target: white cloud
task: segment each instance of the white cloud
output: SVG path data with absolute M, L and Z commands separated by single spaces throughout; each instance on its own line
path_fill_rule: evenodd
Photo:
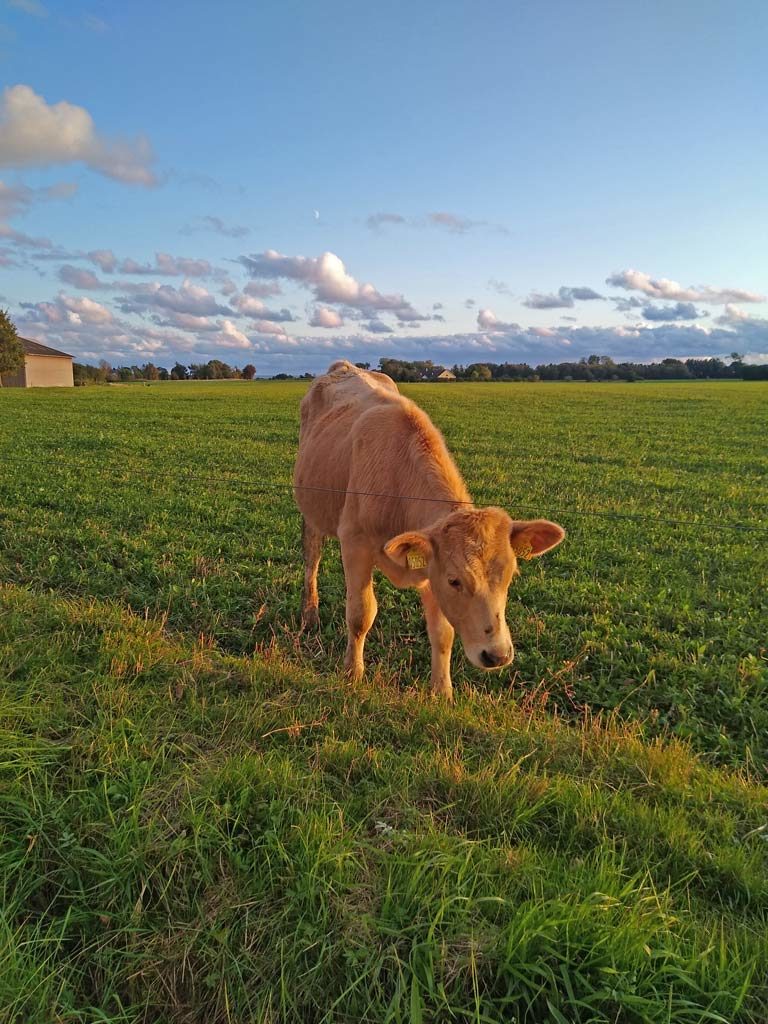
M 41 18 L 47 17 L 48 11 L 39 0 L 7 0 L 10 6 L 30 15 Z
M 111 249 L 98 249 L 79 256 L 93 263 L 106 273 L 118 272 L 123 274 L 141 276 L 163 276 L 208 277 L 219 274 L 207 260 L 203 259 L 172 255 L 166 252 L 156 252 L 154 263 L 146 262 L 142 263 L 130 257 L 119 259 Z
M 454 233 L 464 233 L 477 223 L 466 218 L 444 211 L 438 211 L 427 214 L 427 219 L 430 224 L 445 228 Z
M 63 294 L 58 297 L 62 305 L 69 311 L 80 318 L 83 323 L 94 324 L 102 324 L 112 322 L 113 314 L 104 306 L 89 297 L 76 297 Z
M 107 139 L 97 132 L 91 115 L 82 107 L 63 101 L 50 105 L 29 86 L 21 84 L 5 88 L 0 103 L 0 166 L 11 167 L 45 166 L 60 163 L 83 162 L 97 172 L 124 183 L 148 186 L 156 184 L 157 180 L 152 170 L 153 154 L 148 140 L 142 136 L 132 140 Z
M 561 286 L 556 294 L 544 294 L 534 291 L 527 299 L 523 301 L 523 305 L 529 308 L 538 309 L 573 308 L 576 301 L 602 300 L 603 296 L 587 286 Z
M 64 283 L 76 288 L 84 290 L 100 290 L 117 286 L 101 280 L 90 270 L 75 267 L 70 264 L 65 264 L 59 268 L 58 275 L 59 279 Z
M 214 295 L 205 288 L 185 280 L 179 288 L 154 282 L 143 284 L 121 284 L 126 294 L 117 298 L 122 312 L 142 314 L 154 310 L 191 314 L 195 316 L 208 316 L 218 314 L 231 315 L 232 310 L 218 303 Z
M 286 331 L 280 324 L 273 321 L 265 320 L 257 320 L 254 324 L 255 330 L 261 334 L 272 335 L 283 338 L 288 338 Z
M 109 27 L 108 23 L 103 19 L 97 16 L 91 14 L 83 16 L 82 23 L 85 28 L 92 32 L 101 34 L 107 31 Z
M 551 338 L 559 338 L 558 330 L 546 327 L 532 327 L 528 329 L 528 333 L 534 337 Z
M 229 319 L 224 319 L 222 325 L 221 331 L 216 335 L 214 340 L 217 345 L 223 348 L 234 349 L 250 349 L 253 347 L 249 338 L 243 333 Z
M 170 311 L 161 319 L 155 318 L 155 322 L 161 327 L 170 327 L 192 332 L 196 334 L 216 332 L 222 329 L 222 321 L 212 319 L 208 317 Z
M 767 296 L 739 289 L 729 288 L 715 288 L 710 286 L 684 287 L 675 281 L 663 278 L 655 280 L 646 273 L 633 269 L 629 269 L 612 274 L 606 280 L 606 284 L 632 291 L 639 291 L 654 298 L 688 301 L 697 301 L 712 304 L 723 304 L 741 302 L 757 303 L 765 301 Z
M 373 230 L 377 230 L 385 224 L 404 224 L 408 223 L 407 219 L 401 214 L 385 212 L 379 212 L 368 216 L 367 221 L 367 226 Z
M 233 307 L 245 316 L 260 317 L 266 308 L 265 303 L 259 299 L 245 294 L 236 294 L 229 299 Z
M 247 257 L 241 257 L 241 261 L 254 279 L 286 279 L 293 280 L 314 291 L 315 298 L 322 303 L 342 303 L 357 309 L 390 312 L 402 321 L 424 319 L 401 294 L 381 294 L 371 283 L 360 283 L 348 273 L 342 260 L 332 252 L 325 252 L 320 257 L 286 256 L 274 250 L 268 250 L 263 253 Z
M 27 212 L 32 205 L 44 201 L 71 198 L 77 191 L 78 187 L 76 183 L 60 182 L 48 187 L 34 188 L 20 183 L 9 185 L 0 179 L 0 239 L 5 239 L 9 244 L 21 248 L 30 248 L 53 251 L 55 247 L 48 237 L 34 237 L 10 227 L 9 220 Z M 2 152 L 2 139 L 0 135 L 0 152 Z
M 504 226 L 483 221 L 474 220 L 444 211 L 429 212 L 426 218 L 429 225 L 441 228 L 455 234 L 464 234 L 471 230 L 478 228 L 485 228 L 505 234 L 510 234 Z
M 48 187 L 35 188 L 22 184 L 9 185 L 0 179 L 0 218 L 9 219 L 27 211 L 32 204 L 46 200 L 71 198 L 77 191 L 79 186 L 75 183 L 60 182 Z M 0 155 L 2 152 L 2 141 L 0 137 Z
M 282 290 L 279 284 L 275 281 L 249 281 L 243 289 L 243 292 L 248 295 L 261 298 L 266 298 L 282 294 Z
M 445 211 L 432 211 L 421 217 L 406 217 L 399 213 L 387 212 L 379 212 L 369 215 L 366 222 L 368 227 L 373 230 L 378 231 L 385 225 L 405 225 L 415 228 L 425 228 L 434 227 L 445 230 L 453 234 L 465 234 L 474 229 L 485 229 L 509 235 L 509 230 L 502 225 L 482 220 L 475 220 L 453 213 Z
M 14 229 L 7 224 L 0 223 L 0 239 L 5 239 L 10 243 L 18 247 L 49 249 L 53 249 L 53 244 L 49 238 L 43 237 L 34 237 Z
M 267 308 L 263 301 L 250 295 L 244 294 L 236 294 L 229 299 L 232 306 L 243 315 L 255 319 L 260 319 L 278 322 L 291 322 L 294 318 L 290 311 L 285 308 L 278 310 L 271 310 Z
M 500 321 L 492 310 L 488 309 L 482 309 L 478 311 L 477 320 L 478 328 L 483 331 L 498 332 L 513 330 L 520 330 L 519 325 L 512 323 L 507 323 Z
M 490 278 L 488 281 L 488 287 L 500 294 L 508 296 L 512 296 L 512 292 L 506 282 L 498 279 Z
M 241 238 L 250 234 L 250 228 L 243 225 L 227 225 L 220 217 L 209 215 L 198 217 L 195 223 L 185 225 L 180 231 L 180 234 L 190 235 L 198 231 L 209 230 L 229 238 Z
M 733 304 L 727 304 L 722 315 L 716 318 L 715 322 L 719 324 L 737 324 L 743 321 L 749 322 L 755 320 L 750 315 Z
M 207 260 L 184 257 L 176 257 L 166 252 L 156 252 L 154 264 L 140 263 L 130 258 L 125 258 L 118 263 L 116 268 L 118 272 L 131 275 L 203 277 L 210 276 L 213 272 L 213 268 Z
M 312 316 L 309 322 L 310 326 L 331 329 L 343 326 L 344 321 L 341 315 L 336 311 L 327 307 L 320 306 L 315 308 Z
M 36 323 L 58 325 L 102 325 L 112 322 L 113 314 L 104 306 L 90 298 L 70 296 L 60 292 L 53 301 L 22 304 L 22 308 L 28 311 L 27 318 Z
M 95 250 L 87 253 L 86 258 L 97 266 L 105 273 L 112 273 L 116 270 L 117 259 L 111 250 Z
M 644 305 L 642 312 L 644 319 L 652 321 L 687 321 L 699 319 L 709 316 L 708 312 L 700 313 L 692 303 L 677 301 L 673 306 L 656 306 L 651 303 Z

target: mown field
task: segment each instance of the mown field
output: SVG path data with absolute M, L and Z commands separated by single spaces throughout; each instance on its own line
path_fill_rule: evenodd
M 303 384 L 226 382 L 0 393 L 0 885 L 0 1020 L 9 1022 L 476 1021 L 622 1022 L 765 1021 L 768 1016 L 768 596 L 768 384 L 742 382 L 621 385 L 413 385 L 405 388 L 440 425 L 478 503 L 503 503 L 512 514 L 557 518 L 569 533 L 560 549 L 524 567 L 510 599 L 509 619 L 519 655 L 510 671 L 486 676 L 454 655 L 455 707 L 436 705 L 426 694 L 429 653 L 416 597 L 378 582 L 380 612 L 368 642 L 369 679 L 353 686 L 336 673 L 344 646 L 343 583 L 337 550 L 330 545 L 321 568 L 321 631 L 297 636 L 301 569 L 298 519 L 289 488 Z

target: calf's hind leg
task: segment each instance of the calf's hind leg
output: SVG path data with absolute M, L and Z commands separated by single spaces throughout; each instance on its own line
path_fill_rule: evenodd
M 324 539 L 322 534 L 314 530 L 307 524 L 306 519 L 302 518 L 302 544 L 305 572 L 301 615 L 302 629 L 315 628 L 319 625 L 319 616 L 318 609 L 319 603 L 317 583 L 318 570 Z

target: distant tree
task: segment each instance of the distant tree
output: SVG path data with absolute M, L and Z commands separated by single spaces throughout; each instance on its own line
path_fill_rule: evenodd
M 170 376 L 172 380 L 186 380 L 188 373 L 186 366 L 177 361 L 172 368 L 170 372 Z
M 354 365 L 358 368 L 365 370 L 370 370 L 370 362 L 356 362 Z
M 467 369 L 468 379 L 474 381 L 488 381 L 492 379 L 492 372 L 490 368 L 487 364 L 471 364 Z
M 86 364 L 73 363 L 73 378 L 75 386 L 80 386 L 97 384 L 98 385 L 104 384 L 111 378 L 117 380 L 117 374 L 106 360 L 101 360 L 98 366 Z
M 108 381 L 112 381 L 117 379 L 115 372 L 108 361 L 104 359 L 99 361 L 97 373 L 98 373 L 98 383 L 105 383 Z
M 745 356 L 735 351 L 730 354 L 731 362 L 729 368 L 732 376 L 743 376 L 744 363 L 743 362 Z
M 142 367 L 141 374 L 144 380 L 153 381 L 159 380 L 159 368 L 150 362 L 148 362 Z
M 246 364 L 242 370 L 242 377 L 247 380 L 251 380 L 255 377 L 256 371 L 256 367 L 252 364 Z
M 170 377 L 169 371 L 164 367 L 159 367 L 159 379 L 162 381 L 169 381 Z
M 428 379 L 434 368 L 432 360 L 420 361 L 407 361 L 389 358 L 381 358 L 379 362 L 380 371 L 390 376 L 395 382 L 414 382 Z
M 0 373 L 12 373 L 22 368 L 24 364 L 24 350 L 21 343 L 14 323 L 11 319 L 7 310 L 0 310 Z
M 192 379 L 205 380 L 231 379 L 237 376 L 237 372 L 230 366 L 219 359 L 214 359 L 205 364 L 192 364 L 189 369 Z
M 743 365 L 741 369 L 741 373 L 745 380 L 768 380 L 768 364 L 762 364 L 760 365 Z

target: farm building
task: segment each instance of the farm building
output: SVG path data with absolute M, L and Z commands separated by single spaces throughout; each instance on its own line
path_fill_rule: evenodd
M 24 367 L 14 373 L 4 373 L 0 379 L 0 387 L 73 387 L 73 357 L 35 341 L 20 338 L 25 356 Z
M 439 374 L 436 379 L 439 381 L 454 381 L 457 379 L 455 374 L 450 371 L 446 369 Z

